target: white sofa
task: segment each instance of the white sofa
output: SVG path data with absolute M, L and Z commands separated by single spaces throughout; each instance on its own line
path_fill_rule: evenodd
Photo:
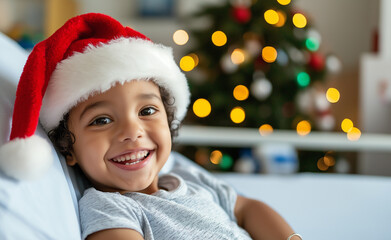
M 214 175 L 228 182 L 241 194 L 265 201 L 283 215 L 296 231 L 302 234 L 305 240 L 349 240 L 366 239 L 387 240 L 391 239 L 391 178 L 350 175 L 310 174 L 279 175 L 248 175 L 231 173 Z M 0 171 L 0 239 L 26 239 L 33 240 L 54 239 L 75 240 L 80 239 L 80 231 L 77 200 L 83 190 L 74 170 L 65 166 L 63 159 L 53 150 L 53 165 L 40 179 L 32 181 L 16 181 L 6 176 Z M 0 145 L 8 139 L 15 91 L 18 80 L 27 55 L 17 44 L 0 33 Z M 163 170 L 166 171 L 178 164 L 195 164 L 179 154 L 174 152 Z M 38 127 L 37 134 L 46 136 L 42 129 Z

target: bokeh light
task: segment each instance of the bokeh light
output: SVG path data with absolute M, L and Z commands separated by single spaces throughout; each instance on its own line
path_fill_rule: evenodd
M 297 82 L 299 86 L 303 87 L 307 87 L 310 83 L 310 76 L 305 72 L 300 72 L 299 74 L 298 72 L 297 78 Z
M 330 103 L 334 103 L 338 102 L 340 98 L 340 94 L 338 90 L 335 88 L 329 88 L 326 93 L 326 97 L 327 99 Z
M 195 62 L 193 58 L 190 56 L 185 56 L 181 58 L 180 63 L 180 67 L 182 70 L 187 72 L 193 70 L 195 66 Z
M 317 39 L 313 38 L 307 38 L 305 42 L 305 44 L 308 50 L 313 51 L 313 52 L 318 50 L 320 45 L 320 43 Z
M 341 123 L 341 129 L 346 133 L 347 133 L 352 130 L 352 129 L 354 126 L 353 122 L 351 122 L 353 121 L 347 118 L 345 118 Z
M 188 33 L 184 30 L 177 30 L 173 35 L 173 41 L 178 45 L 184 45 L 188 42 L 189 38 L 189 37 Z
M 236 107 L 231 110 L 230 117 L 233 122 L 238 124 L 244 121 L 245 119 L 245 110 L 244 112 L 243 108 L 240 107 Z
M 270 24 L 273 25 L 278 23 L 279 21 L 279 16 L 277 12 L 274 10 L 270 9 L 266 11 L 265 10 L 264 17 L 265 21 Z
M 274 47 L 270 46 L 267 46 L 262 49 L 262 57 L 265 62 L 271 63 L 275 61 L 277 57 L 277 51 Z
M 277 0 L 279 4 L 283 5 L 287 5 L 292 1 L 290 0 Z
M 284 25 L 286 21 L 286 17 L 285 13 L 281 11 L 277 11 L 278 16 L 279 18 L 278 17 L 278 21 L 275 25 L 276 27 L 280 27 L 284 26 Z
M 233 158 L 226 154 L 223 154 L 220 164 L 219 164 L 221 169 L 226 170 L 232 167 L 233 163 Z
M 307 25 L 307 21 L 306 17 L 302 14 L 301 13 L 298 13 L 294 14 L 294 15 L 292 19 L 294 25 L 298 28 L 303 28 Z
M 227 41 L 227 37 L 225 33 L 221 31 L 215 31 L 212 35 L 212 40 L 213 44 L 220 47 L 221 46 L 225 45 Z
M 301 136 L 305 136 L 309 134 L 311 131 L 311 125 L 308 121 L 304 120 L 300 121 L 297 125 L 296 130 L 297 130 L 297 134 Z
M 323 157 L 323 161 L 326 166 L 331 167 L 335 165 L 335 158 L 333 156 L 327 155 Z
M 273 133 L 273 127 L 269 124 L 264 124 L 259 127 L 259 132 L 261 136 L 265 136 L 269 135 Z
M 324 159 L 323 157 L 321 158 L 317 161 L 317 166 L 319 170 L 323 171 L 327 171 L 329 167 L 325 164 Z
M 223 156 L 222 152 L 218 150 L 215 150 L 211 152 L 210 157 L 210 161 L 214 164 L 216 165 L 220 164 L 223 157 Z
M 231 61 L 235 64 L 240 64 L 244 62 L 245 60 L 245 54 L 243 50 L 238 48 L 234 50 L 231 55 Z
M 199 58 L 197 54 L 193 53 L 191 53 L 187 55 L 193 58 L 195 67 L 197 66 L 199 62 Z
M 361 136 L 361 132 L 358 128 L 354 127 L 347 133 L 347 138 L 351 141 L 355 141 L 359 140 Z
M 239 85 L 235 87 L 233 91 L 233 95 L 236 100 L 241 101 L 245 100 L 247 99 L 249 95 L 249 91 L 247 87 L 243 85 Z
M 211 105 L 208 100 L 201 98 L 195 101 L 193 105 L 193 111 L 195 115 L 201 118 L 207 117 L 210 114 L 211 110 Z

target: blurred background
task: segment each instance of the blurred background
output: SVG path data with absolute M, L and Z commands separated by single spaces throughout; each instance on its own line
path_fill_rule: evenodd
M 138 0 L 0 0 L 0 30 L 15 40 L 27 50 L 31 50 L 35 44 L 51 34 L 72 16 L 89 12 L 99 12 L 104 13 L 141 32 L 153 40 L 173 48 L 175 60 L 188 77 L 192 98 L 188 113 L 176 144 L 175 149 L 209 170 L 249 173 L 278 173 L 311 172 L 342 173 L 391 176 L 391 127 L 388 123 L 391 118 L 391 105 L 390 48 L 386 43 L 391 41 L 391 18 L 385 14 L 391 11 L 391 4 L 384 0 L 331 0 L 327 1 L 315 0 Z

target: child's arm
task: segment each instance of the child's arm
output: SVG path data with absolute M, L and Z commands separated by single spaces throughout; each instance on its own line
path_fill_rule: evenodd
M 256 200 L 238 196 L 234 211 L 237 219 L 238 224 L 243 228 L 250 234 L 253 239 L 260 240 L 286 240 L 290 235 L 294 233 L 293 229 L 289 226 L 287 222 L 276 212 L 264 203 Z M 300 240 L 300 237 L 296 236 L 292 236 L 291 240 Z
M 108 240 L 106 239 L 115 240 L 143 240 L 143 238 L 140 233 L 136 231 L 131 229 L 120 228 L 116 228 L 114 229 L 109 229 L 96 232 L 92 234 L 87 237 L 87 240 Z

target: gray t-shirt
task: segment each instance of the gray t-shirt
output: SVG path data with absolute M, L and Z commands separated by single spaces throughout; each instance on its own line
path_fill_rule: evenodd
M 237 195 L 233 189 L 219 180 L 192 167 L 184 169 L 175 169 L 170 173 L 159 177 L 159 186 L 168 190 L 161 190 L 151 195 L 139 193 L 128 193 L 121 195 L 120 193 L 102 192 L 92 188 L 87 189 L 79 202 L 82 231 L 82 238 L 85 239 L 88 235 L 101 230 L 115 228 L 128 228 L 136 230 L 146 239 L 151 240 L 156 239 L 161 240 L 168 239 L 172 240 L 197 239 L 251 239 L 246 231 L 237 225 L 234 211 Z

